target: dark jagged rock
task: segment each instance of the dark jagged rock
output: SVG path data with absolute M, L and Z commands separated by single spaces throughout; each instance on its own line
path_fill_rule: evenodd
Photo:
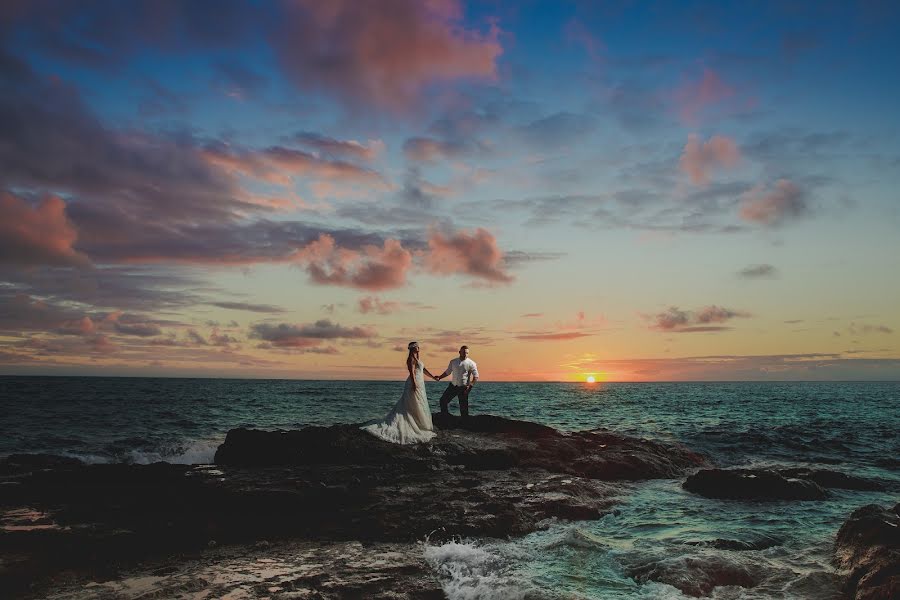
M 686 595 L 697 597 L 710 595 L 715 588 L 726 586 L 737 586 L 747 588 L 755 587 L 759 583 L 760 575 L 751 567 L 730 559 L 723 555 L 711 555 L 702 557 L 680 557 L 676 559 L 653 561 L 631 566 L 627 570 L 629 576 L 640 582 L 654 581 L 670 585 L 678 589 Z
M 858 600 L 893 600 L 900 597 L 900 503 L 889 510 L 876 505 L 868 505 L 854 511 L 838 532 L 834 551 L 836 565 L 850 572 L 844 589 L 851 598 Z
M 514 420 L 492 415 L 476 415 L 464 418 L 448 413 L 434 413 L 433 418 L 433 425 L 441 430 L 461 429 L 472 432 L 483 433 L 502 433 L 515 435 L 523 437 L 553 437 L 561 434 L 557 430 L 551 427 L 531 422 Z
M 402 463 L 408 468 L 427 468 L 433 461 L 475 469 L 541 468 L 552 472 L 603 480 L 638 480 L 679 476 L 689 467 L 705 465 L 704 457 L 681 446 L 626 437 L 601 430 L 566 433 L 542 425 L 487 415 L 477 415 L 464 420 L 453 415 L 434 414 L 434 423 L 441 433 L 433 443 L 404 446 L 387 443 L 359 429 L 358 425 L 337 425 L 329 427 L 309 427 L 298 431 L 270 432 L 239 429 L 230 431 L 214 457 L 216 464 L 238 466 L 336 464 L 375 465 L 396 462 Z
M 611 510 L 625 485 L 614 481 L 677 476 L 705 464 L 704 458 L 679 446 L 634 439 L 601 431 L 562 433 L 540 425 L 480 415 L 466 420 L 436 416 L 441 430 L 433 443 L 402 446 L 385 442 L 352 425 L 306 428 L 298 431 L 270 432 L 237 429 L 230 432 L 216 454 L 216 465 L 89 465 L 24 458 L 0 462 L 4 493 L 0 498 L 0 511 L 28 508 L 39 513 L 41 529 L 0 531 L 0 587 L 25 591 L 29 582 L 67 571 L 107 575 L 147 557 L 201 551 L 214 539 L 218 544 L 247 543 L 259 539 L 296 539 L 377 543 L 410 543 L 427 537 L 446 540 L 455 536 L 503 537 L 527 534 L 549 518 L 593 519 Z
M 817 500 L 827 498 L 826 488 L 872 491 L 882 491 L 886 489 L 882 483 L 831 470 L 803 468 L 790 468 L 788 469 L 716 469 L 700 471 L 688 478 L 683 487 L 689 491 L 711 498 L 755 500 Z
M 242 466 L 304 465 L 326 464 L 339 465 L 372 465 L 383 464 L 387 461 L 399 461 L 409 468 L 424 462 L 426 445 L 403 446 L 385 443 L 359 429 L 358 425 L 336 425 L 328 427 L 308 427 L 298 430 L 272 432 L 239 428 L 229 431 L 224 442 L 216 451 L 214 460 L 217 465 Z
M 82 464 L 78 459 L 73 458 L 42 454 L 13 454 L 0 461 L 0 476 L 8 474 L 20 473 L 25 470 L 31 470 L 50 469 L 71 466 L 76 466 Z
M 844 489 L 866 491 L 885 491 L 885 487 L 882 483 L 843 473 L 829 470 L 802 468 L 794 468 L 790 469 L 782 469 L 777 472 L 783 476 L 789 478 L 797 478 L 811 481 L 824 488 Z
M 775 471 L 770 470 L 724 469 L 702 470 L 687 478 L 683 485 L 684 489 L 708 498 L 769 501 L 782 500 L 820 500 L 826 498 L 828 494 L 820 485 L 809 480 L 788 478 Z
M 61 587 L 44 596 L 41 600 L 124 600 L 217 598 L 270 598 L 326 600 L 360 599 L 373 600 L 441 600 L 445 598 L 440 579 L 425 558 L 420 544 L 302 541 L 262 542 L 244 546 L 217 546 L 197 556 L 180 557 L 177 561 L 145 564 L 136 569 L 123 571 L 116 579 L 93 583 L 90 588 L 78 584 Z

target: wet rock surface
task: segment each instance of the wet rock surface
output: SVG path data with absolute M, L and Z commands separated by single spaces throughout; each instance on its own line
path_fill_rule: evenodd
M 479 415 L 462 422 L 459 418 L 434 415 L 440 433 L 433 443 L 407 446 L 388 444 L 348 424 L 286 432 L 232 430 L 216 455 L 216 465 L 87 465 L 53 457 L 13 456 L 0 463 L 0 510 L 23 523 L 18 528 L 7 520 L 0 534 L 0 590 L 38 594 L 62 582 L 92 578 L 102 582 L 145 560 L 173 557 L 227 544 L 252 544 L 257 540 L 304 540 L 317 543 L 412 544 L 427 537 L 437 541 L 458 536 L 501 537 L 522 535 L 540 527 L 547 518 L 594 519 L 609 511 L 633 480 L 680 477 L 686 472 L 707 465 L 703 457 L 680 446 L 628 438 L 600 430 L 565 434 L 541 425 Z M 316 594 L 296 597 L 329 597 L 322 582 Z M 378 597 L 374 589 L 359 596 Z M 329 593 L 340 593 L 337 582 Z M 352 586 L 345 594 L 355 596 Z
M 835 544 L 835 562 L 841 568 L 850 572 L 844 589 L 850 597 L 859 600 L 892 600 L 900 597 L 900 503 L 889 509 L 874 505 L 868 505 L 854 511 L 838 533 Z
M 132 600 L 154 598 L 189 600 L 200 598 L 287 598 L 325 600 L 351 598 L 381 600 L 437 600 L 445 597 L 438 578 L 425 562 L 421 546 L 414 544 L 294 541 L 275 543 L 262 542 L 252 546 L 232 546 L 210 550 L 194 557 L 186 557 L 176 564 L 162 563 L 142 565 L 139 570 L 122 572 L 117 579 L 109 581 L 90 581 L 75 583 L 46 596 L 47 600 L 74 600 L 88 597 L 98 600 Z
M 622 436 L 603 430 L 563 433 L 547 426 L 488 415 L 479 415 L 463 420 L 453 415 L 434 414 L 434 423 L 441 433 L 432 443 L 403 446 L 386 443 L 360 430 L 357 425 L 336 425 L 329 427 L 311 427 L 291 432 L 270 432 L 238 429 L 230 432 L 216 454 L 216 465 L 246 466 L 330 464 L 335 465 L 384 465 L 389 462 L 403 465 L 405 470 L 429 470 L 435 462 L 462 466 L 474 470 L 500 470 L 512 468 L 536 468 L 558 473 L 605 480 L 639 480 L 680 476 L 687 468 L 705 465 L 705 458 L 681 446 Z
M 629 566 L 628 574 L 639 582 L 655 581 L 673 586 L 686 595 L 696 597 L 709 596 L 715 588 L 731 586 L 745 588 L 754 588 L 762 577 L 754 565 L 747 565 L 723 555 L 710 554 L 706 556 L 694 557 L 686 557 L 682 556 Z
M 795 468 L 791 469 L 709 469 L 701 470 L 687 478 L 683 485 L 684 489 L 708 498 L 765 501 L 790 500 L 821 500 L 828 497 L 827 488 L 857 490 L 882 491 L 886 488 L 879 482 L 834 471 L 818 469 Z
M 797 478 L 811 481 L 824 488 L 866 491 L 885 491 L 886 487 L 883 483 L 856 476 L 834 471 L 819 469 L 795 468 L 793 469 L 782 469 L 777 472 L 783 476 L 789 478 Z

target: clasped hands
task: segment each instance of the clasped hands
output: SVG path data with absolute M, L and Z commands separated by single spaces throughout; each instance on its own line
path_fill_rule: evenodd
M 447 375 L 443 374 L 437 376 L 430 374 L 433 380 L 438 381 L 442 380 Z M 473 385 L 471 383 L 465 386 L 468 393 L 471 389 L 472 389 Z

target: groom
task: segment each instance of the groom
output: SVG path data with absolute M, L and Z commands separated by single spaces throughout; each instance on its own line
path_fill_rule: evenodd
M 450 383 L 440 399 L 440 413 L 449 414 L 448 406 L 451 400 L 455 398 L 459 399 L 460 414 L 462 418 L 468 418 L 468 400 L 469 394 L 479 376 L 476 363 L 468 357 L 469 347 L 464 345 L 459 348 L 459 357 L 451 360 L 445 372 L 434 379 L 439 381 L 448 375 L 452 375 Z

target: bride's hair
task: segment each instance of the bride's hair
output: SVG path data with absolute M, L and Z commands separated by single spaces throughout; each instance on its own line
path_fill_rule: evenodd
M 411 352 L 418 349 L 419 345 L 417 341 L 413 341 L 408 344 L 408 350 Z

